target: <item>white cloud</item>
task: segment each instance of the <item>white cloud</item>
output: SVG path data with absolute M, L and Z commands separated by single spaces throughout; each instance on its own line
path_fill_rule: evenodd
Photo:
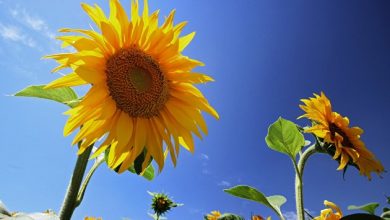
M 231 186 L 231 183 L 227 181 L 223 180 L 222 181 L 218 183 L 218 186 L 228 187 Z
M 283 217 L 284 216 L 286 220 L 294 220 L 298 219 L 296 212 L 290 211 L 283 213 Z M 307 210 L 305 211 L 309 213 L 314 216 L 315 216 L 314 213 L 316 212 L 308 210 Z M 308 214 L 305 214 L 306 218 L 308 219 L 310 218 L 306 215 Z
M 22 32 L 18 27 L 10 25 L 5 25 L 1 23 L 0 24 L 0 34 L 3 39 L 21 43 L 27 46 L 32 47 L 36 47 L 36 42 L 30 37 L 22 33 Z
M 188 210 L 190 214 L 195 214 L 202 213 L 202 210 L 197 208 L 189 208 Z
M 209 160 L 209 156 L 207 154 L 203 154 L 202 152 L 201 157 L 201 159 L 204 160 Z
M 55 34 L 49 29 L 49 27 L 46 22 L 42 19 L 36 16 L 34 16 L 27 12 L 27 10 L 19 7 L 15 9 L 11 9 L 10 12 L 13 18 L 19 21 L 33 30 L 41 33 L 50 39 L 54 39 L 55 38 Z
M 283 213 L 283 214 L 286 220 L 294 220 L 298 219 L 296 213 L 291 211 L 290 211 Z
M 202 172 L 204 175 L 208 175 L 211 174 L 211 171 L 205 168 L 203 170 L 202 168 Z
M 211 174 L 210 170 L 206 167 L 208 167 L 209 156 L 206 154 L 202 153 L 201 155 L 200 153 L 200 158 L 202 166 L 202 174 L 207 175 Z

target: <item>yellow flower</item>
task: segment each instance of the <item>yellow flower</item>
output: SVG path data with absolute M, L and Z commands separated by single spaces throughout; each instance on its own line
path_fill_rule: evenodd
M 172 161 L 175 166 L 180 145 L 193 153 L 194 149 L 193 134 L 202 137 L 201 131 L 207 135 L 207 127 L 202 114 L 203 110 L 218 119 L 218 114 L 209 104 L 203 95 L 193 84 L 204 83 L 214 80 L 210 77 L 201 73 L 193 72 L 193 68 L 204 65 L 200 62 L 183 55 L 182 52 L 194 37 L 194 32 L 182 37 L 179 36 L 186 23 L 184 22 L 174 25 L 174 9 L 166 18 L 162 25 L 158 26 L 159 10 L 149 14 L 148 1 L 144 0 L 143 14 L 139 15 L 139 5 L 137 0 L 132 2 L 130 21 L 119 0 L 110 0 L 110 13 L 108 18 L 98 5 L 92 6 L 82 3 L 82 7 L 95 23 L 99 31 L 67 28 L 59 30 L 65 33 L 77 33 L 81 35 L 60 36 L 64 46 L 72 46 L 76 51 L 72 53 L 55 54 L 46 57 L 54 59 L 60 64 L 53 72 L 65 68 L 71 68 L 72 72 L 48 84 L 47 88 L 52 88 L 68 86 L 91 85 L 89 90 L 76 107 L 66 112 L 69 118 L 64 128 L 64 135 L 68 135 L 81 126 L 82 127 L 75 137 L 72 144 L 82 141 L 79 154 L 100 138 L 104 138 L 99 148 L 92 157 L 95 157 L 109 148 L 108 166 L 122 172 L 132 165 L 136 157 L 146 149 L 146 157 L 144 167 L 151 157 L 158 163 L 160 172 L 164 165 L 164 151 L 170 153 Z
M 251 218 L 251 220 L 264 220 L 264 218 L 262 216 L 258 215 L 253 215 Z M 267 217 L 267 219 L 265 220 L 271 220 L 271 217 Z
M 85 217 L 84 220 L 102 220 L 102 218 L 89 217 Z
M 314 218 L 314 220 L 337 220 L 341 219 L 343 215 L 342 212 L 339 207 L 335 204 L 326 200 L 325 199 L 324 204 L 325 206 L 329 207 L 329 208 L 322 210 L 320 216 Z
M 258 215 L 253 215 L 251 218 L 251 220 L 264 220 L 264 218 L 262 216 Z
M 221 218 L 221 213 L 218 211 L 212 211 L 211 214 L 209 214 L 206 216 L 207 220 L 217 220 L 220 216 Z
M 332 153 L 333 159 L 341 161 L 338 170 L 344 169 L 348 163 L 352 163 L 356 165 L 360 171 L 360 174 L 364 175 L 371 179 L 371 172 L 375 172 L 379 174 L 384 171 L 384 169 L 380 161 L 375 158 L 374 154 L 367 149 L 364 143 L 360 140 L 360 136 L 364 131 L 358 127 L 349 127 L 349 120 L 347 117 L 343 117 L 336 112 L 333 112 L 329 99 L 321 91 L 321 95 L 314 94 L 315 98 L 304 99 L 300 100 L 306 105 L 300 105 L 300 108 L 305 111 L 305 114 L 300 117 L 305 117 L 309 119 L 313 122 L 313 126 L 304 131 L 312 133 L 326 142 L 332 144 L 335 148 Z

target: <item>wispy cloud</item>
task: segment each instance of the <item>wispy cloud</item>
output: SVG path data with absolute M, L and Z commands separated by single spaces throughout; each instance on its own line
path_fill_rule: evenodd
M 31 47 L 36 47 L 36 42 L 30 37 L 22 32 L 18 27 L 11 25 L 7 25 L 0 23 L 0 34 L 3 39 L 12 41 L 24 44 L 25 45 Z
M 19 7 L 9 10 L 13 18 L 19 21 L 28 27 L 35 31 L 37 31 L 43 34 L 48 38 L 50 39 L 54 39 L 55 38 L 55 34 L 49 29 L 49 27 L 46 22 L 42 19 L 35 15 L 31 15 L 26 9 Z
M 291 211 L 290 211 L 283 213 L 283 214 L 286 220 L 294 220 L 298 219 L 296 213 Z
M 218 185 L 218 186 L 229 187 L 231 186 L 231 183 L 225 180 L 223 180 L 219 182 Z
M 209 160 L 209 156 L 207 154 L 203 154 L 202 152 L 201 157 L 201 159 L 204 160 Z
M 211 171 L 206 168 L 203 168 L 202 170 L 202 174 L 207 175 L 211 174 Z
M 209 157 L 207 154 L 202 153 L 201 155 L 200 153 L 200 160 L 202 161 L 201 165 L 202 163 L 202 174 L 207 175 L 211 174 L 210 170 L 206 167 L 208 167 L 208 162 L 210 158 Z
M 202 213 L 202 210 L 198 208 L 189 208 L 188 210 L 190 214 L 195 214 Z
M 284 216 L 286 220 L 294 220 L 298 219 L 296 212 L 290 211 L 283 213 L 283 217 Z M 314 211 L 306 210 L 306 212 L 311 213 L 309 214 L 314 215 L 315 212 Z M 306 214 L 306 218 L 310 218 L 307 216 Z

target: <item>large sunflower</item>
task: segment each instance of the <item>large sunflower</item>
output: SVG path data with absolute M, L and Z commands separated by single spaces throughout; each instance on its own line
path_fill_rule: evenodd
M 300 117 L 305 117 L 309 119 L 313 122 L 313 126 L 304 131 L 312 133 L 318 137 L 323 139 L 326 143 L 330 143 L 333 151 L 333 159 L 339 160 L 340 164 L 338 170 L 344 169 L 349 162 L 357 166 L 361 174 L 367 176 L 370 180 L 371 178 L 370 172 L 375 172 L 379 174 L 384 171 L 382 164 L 375 157 L 365 146 L 365 144 L 360 140 L 360 136 L 364 131 L 358 127 L 349 127 L 349 120 L 347 117 L 343 117 L 336 112 L 333 112 L 331 104 L 328 98 L 321 91 L 321 95 L 314 94 L 315 98 L 304 99 L 300 100 L 306 105 L 300 105 L 300 108 L 305 111 L 305 114 Z
M 72 72 L 48 84 L 46 88 L 69 87 L 88 84 L 92 86 L 78 105 L 66 112 L 69 118 L 64 128 L 64 135 L 68 135 L 81 126 L 72 144 L 81 142 L 79 153 L 81 153 L 95 142 L 104 137 L 98 150 L 94 153 L 93 157 L 109 149 L 107 165 L 121 172 L 129 168 L 140 153 L 147 152 L 144 164 L 152 158 L 157 162 L 160 172 L 164 165 L 164 151 L 169 152 L 174 165 L 179 152 L 180 145 L 193 153 L 194 148 L 193 133 L 202 138 L 200 130 L 207 135 L 207 127 L 201 112 L 204 111 L 218 119 L 218 114 L 209 104 L 205 97 L 193 84 L 214 81 L 211 77 L 200 73 L 192 72 L 193 68 L 204 65 L 200 62 L 183 55 L 182 52 L 194 37 L 194 32 L 182 37 L 179 36 L 186 23 L 184 22 L 174 25 L 174 10 L 168 15 L 162 25 L 158 25 L 159 10 L 149 14 L 148 1 L 144 1 L 143 13 L 139 16 L 139 6 L 138 1 L 133 1 L 131 5 L 131 16 L 130 21 L 119 0 L 110 0 L 110 13 L 108 18 L 98 5 L 92 6 L 82 3 L 82 7 L 96 25 L 99 31 L 79 29 L 61 29 L 60 32 L 79 34 L 57 37 L 63 41 L 63 46 L 71 46 L 75 49 L 74 53 L 55 54 L 46 57 L 54 59 L 60 64 L 53 72 L 65 68 L 71 68 Z

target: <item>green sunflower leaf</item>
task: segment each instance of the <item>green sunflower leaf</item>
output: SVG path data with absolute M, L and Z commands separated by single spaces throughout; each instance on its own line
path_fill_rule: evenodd
M 287 201 L 285 197 L 280 195 L 275 195 L 267 197 L 262 193 L 256 189 L 250 186 L 244 185 L 238 185 L 228 189 L 224 189 L 224 191 L 234 196 L 254 201 L 266 206 L 270 208 L 283 220 L 284 220 L 280 207 Z
M 244 220 L 244 218 L 240 216 L 230 213 L 225 213 L 221 215 L 217 220 Z
M 352 205 L 348 206 L 348 210 L 360 210 L 365 211 L 370 214 L 375 215 L 375 211 L 379 206 L 379 204 L 377 203 L 369 203 L 359 206 Z
M 355 213 L 357 214 L 353 214 L 342 217 L 340 220 L 382 220 L 384 219 L 378 216 L 364 213 Z
M 305 144 L 305 140 L 303 135 L 299 130 L 296 124 L 288 120 L 279 117 L 277 121 L 270 125 L 268 129 L 268 133 L 265 139 L 266 142 L 269 147 L 270 148 L 276 151 L 286 154 L 295 160 L 296 156 Z
M 72 108 L 76 106 L 77 104 L 78 97 L 74 90 L 68 87 L 57 88 L 51 89 L 44 89 L 45 85 L 32 85 L 34 86 L 29 86 L 14 94 L 14 96 L 28 97 L 32 97 L 46 99 L 51 100 L 65 104 Z
M 0 217 L 2 217 L 2 215 L 5 216 L 11 216 L 11 214 L 7 209 L 4 203 L 0 200 Z
M 383 212 L 381 215 L 382 218 L 386 219 L 390 219 L 390 210 Z

